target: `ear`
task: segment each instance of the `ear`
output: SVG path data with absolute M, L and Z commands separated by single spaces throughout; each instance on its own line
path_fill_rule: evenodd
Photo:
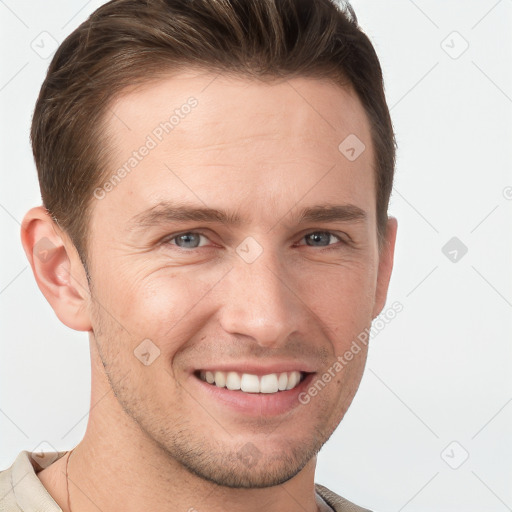
M 374 305 L 373 318 L 377 317 L 384 308 L 386 301 L 389 283 L 393 267 L 394 257 L 394 252 L 397 230 L 397 219 L 393 217 L 388 217 L 385 239 L 383 245 L 379 253 L 379 266 L 378 271 L 376 292 Z
M 29 210 L 24 217 L 21 227 L 21 241 L 38 286 L 62 323 L 75 330 L 82 331 L 88 331 L 92 329 L 88 311 L 90 293 L 85 271 L 76 249 L 70 239 L 55 222 L 43 206 L 38 206 Z

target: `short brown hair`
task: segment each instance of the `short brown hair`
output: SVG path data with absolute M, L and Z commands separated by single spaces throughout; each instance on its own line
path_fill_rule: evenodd
M 356 16 L 349 3 L 339 6 L 334 0 L 112 0 L 99 8 L 61 44 L 51 62 L 37 101 L 32 122 L 31 137 L 43 204 L 52 217 L 65 231 L 73 242 L 87 271 L 87 235 L 94 190 L 102 181 L 107 173 L 108 146 L 102 130 L 109 105 L 122 89 L 188 66 L 251 77 L 284 79 L 299 76 L 327 79 L 354 88 L 369 118 L 374 154 L 378 241 L 381 246 L 386 230 L 387 210 L 393 182 L 396 143 L 385 97 L 381 67 L 373 46 L 358 24 Z

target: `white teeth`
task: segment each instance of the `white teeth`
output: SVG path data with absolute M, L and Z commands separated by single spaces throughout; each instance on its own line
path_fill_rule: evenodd
M 260 384 L 260 393 L 276 393 L 278 390 L 278 379 L 276 374 L 268 374 L 270 375 L 265 375 L 261 377 Z
M 226 383 L 226 387 L 230 390 L 240 390 L 241 386 L 241 380 L 239 376 L 236 372 L 230 372 L 227 374 Z
M 216 371 L 214 375 L 215 383 L 216 386 L 221 387 L 225 387 L 226 383 L 226 376 L 225 372 Z
M 280 391 L 285 390 L 286 390 L 288 381 L 288 377 L 287 373 L 282 373 L 279 375 L 278 382 L 278 388 Z
M 247 393 L 275 393 L 279 391 L 290 390 L 297 386 L 301 380 L 301 373 L 297 371 L 267 374 L 260 377 L 256 375 L 232 371 L 228 372 L 218 371 L 200 371 L 200 379 L 218 387 L 226 387 L 230 390 L 240 390 Z
M 243 373 L 241 380 L 241 390 L 245 392 L 260 393 L 260 384 L 258 376 L 250 374 Z
M 299 381 L 300 379 L 300 374 L 297 372 L 291 372 L 290 376 L 289 376 L 287 385 L 286 389 L 289 390 L 295 387 Z

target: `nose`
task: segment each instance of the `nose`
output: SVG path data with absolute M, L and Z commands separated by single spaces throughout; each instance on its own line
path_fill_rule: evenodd
M 236 259 L 234 265 L 223 283 L 222 295 L 225 299 L 220 315 L 221 326 L 227 332 L 233 335 L 249 337 L 262 347 L 275 348 L 284 345 L 287 339 L 296 331 L 301 329 L 300 322 L 304 322 L 307 317 L 304 304 L 298 296 L 296 291 L 297 283 L 293 282 L 292 275 L 277 258 L 265 251 L 255 262 L 248 263 L 242 259 Z

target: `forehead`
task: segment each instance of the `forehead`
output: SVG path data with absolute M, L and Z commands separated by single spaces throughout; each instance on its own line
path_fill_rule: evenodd
M 110 158 L 105 180 L 120 174 L 122 179 L 116 178 L 98 209 L 107 214 L 123 211 L 127 219 L 152 205 L 169 200 L 220 207 L 230 203 L 240 212 L 250 201 L 250 217 L 255 220 L 259 214 L 270 216 L 283 215 L 284 209 L 304 198 L 322 194 L 324 202 L 348 202 L 370 210 L 374 197 L 374 162 L 369 123 L 363 107 L 353 90 L 328 81 L 301 77 L 285 80 L 264 82 L 239 76 L 227 76 L 199 70 L 187 70 L 131 90 L 127 90 L 112 103 L 106 113 L 106 129 Z M 361 145 L 354 147 L 358 152 L 364 149 L 357 159 L 349 159 L 342 151 L 347 144 L 354 146 L 354 140 Z
M 351 86 L 341 86 L 327 80 L 299 77 L 287 79 L 268 79 L 264 81 L 240 75 L 223 75 L 204 70 L 189 69 L 133 88 L 128 88 L 118 95 L 107 112 L 107 129 L 118 143 L 131 135 L 148 133 L 171 120 L 175 139 L 181 135 L 185 136 L 200 127 L 203 140 L 207 136 L 210 141 L 229 137 L 238 139 L 266 135 L 315 140 L 321 136 L 334 143 L 344 134 L 354 133 L 364 140 L 369 136 L 368 120 L 359 98 Z M 192 108 L 194 115 L 185 123 L 180 123 L 188 116 L 189 110 L 186 106 L 193 97 L 199 108 Z M 178 140 L 183 148 L 187 147 L 187 142 L 197 145 L 198 140 L 190 137 Z

